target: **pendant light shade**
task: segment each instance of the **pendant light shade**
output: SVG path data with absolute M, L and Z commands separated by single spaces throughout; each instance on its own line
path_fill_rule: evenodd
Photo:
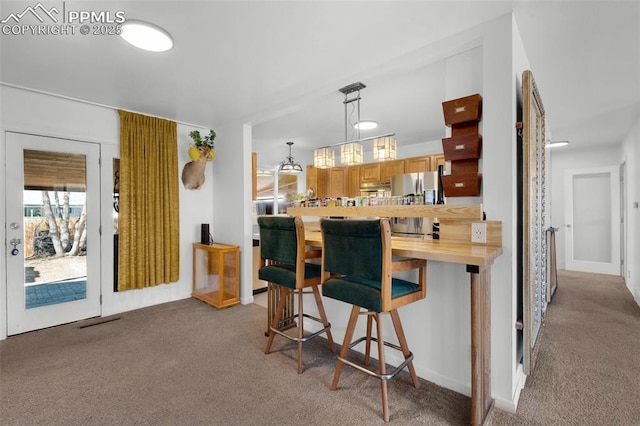
M 314 166 L 318 168 L 330 168 L 335 166 L 335 152 L 331 149 L 327 147 L 314 150 Z
M 341 145 L 341 164 L 346 165 L 355 165 L 363 163 L 363 148 L 361 144 L 355 143 L 349 143 L 347 144 Z
M 397 146 L 395 138 L 391 137 L 380 137 L 373 140 L 373 156 L 374 160 L 383 161 L 389 160 L 393 160 L 397 158 Z
M 294 161 L 291 152 L 291 146 L 295 143 L 291 142 L 286 143 L 289 147 L 289 154 L 286 159 L 281 162 L 278 171 L 281 173 L 301 173 L 303 170 L 300 164 Z

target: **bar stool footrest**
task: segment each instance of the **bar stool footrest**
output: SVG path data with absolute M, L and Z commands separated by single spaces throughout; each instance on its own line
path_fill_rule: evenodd
M 303 343 L 310 340 L 331 329 L 331 324 L 328 324 L 327 326 L 318 331 L 308 335 L 301 338 L 288 334 L 281 330 L 270 326 L 269 329 L 275 333 L 290 340 Z M 293 315 L 279 321 L 279 323 L 285 323 L 292 320 L 298 318 L 298 315 Z M 318 318 L 307 314 L 303 314 L 303 317 L 307 318 L 322 324 L 322 321 Z
M 380 374 L 368 369 L 363 366 L 338 355 L 337 357 L 341 362 L 369 375 L 377 378 L 381 380 L 388 380 L 394 377 L 413 360 L 413 353 L 409 351 L 409 356 L 390 373 Z M 402 348 L 399 346 L 383 340 L 383 345 L 402 352 Z M 366 336 L 353 341 L 349 346 L 350 349 L 362 342 L 367 340 Z M 371 337 L 370 340 L 376 342 L 379 340 L 375 337 Z

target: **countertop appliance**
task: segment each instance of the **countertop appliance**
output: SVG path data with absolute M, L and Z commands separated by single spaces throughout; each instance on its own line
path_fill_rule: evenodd
M 438 191 L 438 172 L 422 172 L 393 176 L 391 179 L 391 193 L 392 197 L 403 197 L 404 204 L 423 204 L 430 205 L 435 204 Z M 433 231 L 433 220 L 429 218 L 414 218 L 398 217 L 391 219 L 391 230 L 393 234 L 420 237 L 432 235 Z

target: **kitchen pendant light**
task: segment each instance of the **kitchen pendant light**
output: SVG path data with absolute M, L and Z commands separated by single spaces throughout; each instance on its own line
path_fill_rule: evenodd
M 362 142 L 373 140 L 375 148 L 375 141 L 381 140 L 384 147 L 377 152 L 374 151 L 375 158 L 378 159 L 377 154 L 381 155 L 380 160 L 396 158 L 396 142 L 394 138 L 390 138 L 396 133 L 390 133 L 362 138 L 360 134 L 360 130 L 374 129 L 379 124 L 371 120 L 360 120 L 360 90 L 366 87 L 363 83 L 357 82 L 343 87 L 339 91 L 344 94 L 344 141 L 323 147 L 314 150 L 314 166 L 321 168 L 329 168 L 335 166 L 335 154 L 331 148 L 340 146 L 340 160 L 342 165 L 355 165 L 362 164 L 364 160 Z M 348 105 L 355 102 L 355 106 L 351 114 L 357 110 L 357 121 L 352 125 L 357 131 L 357 138 L 348 140 L 350 123 L 348 109 Z
M 347 144 L 341 145 L 341 163 L 344 165 L 355 165 L 363 163 L 363 148 L 361 144 L 355 143 L 349 143 Z
M 397 146 L 395 138 L 391 137 L 380 137 L 373 140 L 373 156 L 374 160 L 383 161 L 389 160 L 393 160 L 397 158 Z
M 335 153 L 331 148 L 325 147 L 326 148 L 321 148 L 314 150 L 314 165 L 315 167 L 324 169 L 334 167 L 335 165 Z
M 291 153 L 291 146 L 295 143 L 291 142 L 285 142 L 289 147 L 289 154 L 286 159 L 281 162 L 278 171 L 281 173 L 301 173 L 303 170 L 300 164 L 294 161 L 293 157 Z

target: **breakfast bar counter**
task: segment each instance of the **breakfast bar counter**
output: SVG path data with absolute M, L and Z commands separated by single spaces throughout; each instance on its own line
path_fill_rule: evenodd
M 394 256 L 409 257 L 465 265 L 466 271 L 470 275 L 471 343 L 471 425 L 482 425 L 493 406 L 491 395 L 491 363 L 490 359 L 491 335 L 491 266 L 497 257 L 502 254 L 501 222 L 486 222 L 490 235 L 486 236 L 487 243 L 471 243 L 471 222 L 482 222 L 482 206 L 462 206 L 458 209 L 453 206 L 447 206 L 446 212 L 443 206 L 415 206 L 419 209 L 411 209 L 407 206 L 379 207 L 371 209 L 348 210 L 351 208 L 307 208 L 301 207 L 288 209 L 288 215 L 311 216 L 380 216 L 393 217 L 399 214 L 397 207 L 403 207 L 401 215 L 406 216 L 413 215 L 438 217 L 441 224 L 441 232 L 440 239 L 427 239 L 400 237 L 392 237 L 392 251 Z M 322 247 L 322 237 L 318 225 L 309 225 L 305 231 L 306 243 L 311 246 Z

